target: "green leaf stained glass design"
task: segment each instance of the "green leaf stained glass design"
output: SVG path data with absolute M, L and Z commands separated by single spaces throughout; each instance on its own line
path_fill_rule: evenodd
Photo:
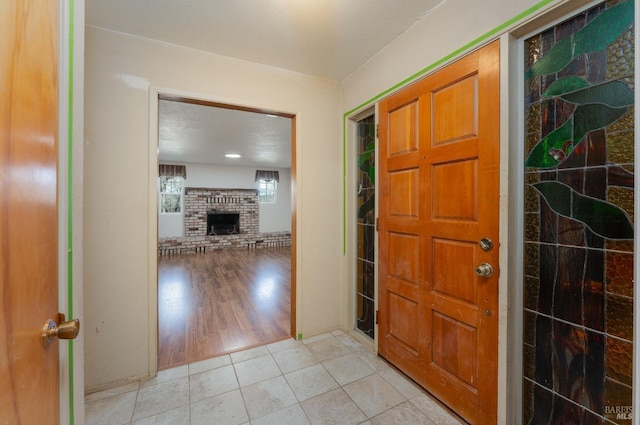
M 617 80 L 592 84 L 579 75 L 562 76 L 556 75 L 580 55 L 599 52 L 613 43 L 634 23 L 634 0 L 627 0 L 603 11 L 581 29 L 560 40 L 531 65 L 524 75 L 526 79 L 551 75 L 551 79 L 556 78 L 540 96 L 549 108 L 546 113 L 557 111 L 570 112 L 570 116 L 562 123 L 539 140 L 530 151 L 525 162 L 525 167 L 541 169 L 556 169 L 570 158 L 580 143 L 593 131 L 607 128 L 626 114 L 634 104 L 634 93 L 624 82 Z M 554 181 L 543 181 L 533 185 L 552 210 L 558 214 L 583 223 L 596 234 L 610 239 L 633 239 L 633 226 L 627 214 L 619 207 L 609 202 L 581 194 L 565 184 Z
M 573 58 L 582 54 L 595 52 L 605 48 L 614 41 L 628 28 L 633 24 L 634 17 L 633 8 L 633 1 L 627 1 L 608 9 L 602 13 L 582 29 L 569 37 L 561 40 L 540 59 L 532 65 L 525 75 L 527 79 L 534 76 L 551 74 L 560 71 L 570 63 Z
M 610 203 L 598 199 L 585 196 L 575 191 L 565 184 L 553 181 L 546 181 L 532 185 L 540 193 L 551 209 L 558 214 L 578 221 L 586 225 L 596 234 L 612 239 L 633 239 L 633 227 L 627 215 L 618 207 Z

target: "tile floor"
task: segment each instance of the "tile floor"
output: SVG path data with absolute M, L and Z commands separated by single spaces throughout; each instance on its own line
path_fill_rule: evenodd
M 348 334 L 338 331 L 299 341 L 287 340 L 163 371 L 156 378 L 90 394 L 85 397 L 86 425 L 215 425 L 320 424 L 359 425 L 446 425 L 463 423 L 453 417 L 424 392 Z

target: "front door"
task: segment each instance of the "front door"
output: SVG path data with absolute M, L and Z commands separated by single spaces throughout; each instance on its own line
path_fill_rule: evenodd
M 0 309 L 0 424 L 57 424 L 59 420 L 59 399 L 58 344 L 55 340 L 45 348 L 41 340 L 42 329 L 46 319 L 58 320 L 58 264 L 57 175 L 58 145 L 58 0 L 12 0 L 0 2 Z
M 380 189 L 381 193 L 379 225 L 380 254 L 379 353 L 406 373 L 471 424 L 496 424 L 497 375 L 499 175 L 499 43 L 494 42 L 380 102 L 379 109 L 380 165 Z

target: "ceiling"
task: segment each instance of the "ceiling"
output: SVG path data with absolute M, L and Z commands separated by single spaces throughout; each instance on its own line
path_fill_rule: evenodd
M 341 81 L 445 0 L 141 0 L 86 0 L 86 24 L 93 26 L 308 74 L 337 81 Z M 166 115 L 160 107 L 160 159 L 182 162 L 215 162 L 214 153 L 235 149 L 245 152 L 245 156 L 233 163 L 244 166 L 257 165 L 280 167 L 290 160 L 290 125 L 283 124 L 285 118 L 274 119 L 253 113 L 226 110 L 206 111 L 204 106 L 168 102 L 174 105 L 165 105 Z
M 213 164 L 235 166 L 259 166 L 269 168 L 291 168 L 291 118 L 261 113 L 167 100 L 159 100 L 159 159 L 168 162 L 179 162 Z M 242 158 L 232 159 L 224 157 L 228 153 L 240 154 Z

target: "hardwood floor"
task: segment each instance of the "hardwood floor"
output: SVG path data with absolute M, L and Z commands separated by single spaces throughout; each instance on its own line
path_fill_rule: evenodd
M 158 257 L 158 345 L 158 369 L 162 370 L 255 346 L 282 340 L 290 336 L 291 247 L 216 250 L 212 252 Z

